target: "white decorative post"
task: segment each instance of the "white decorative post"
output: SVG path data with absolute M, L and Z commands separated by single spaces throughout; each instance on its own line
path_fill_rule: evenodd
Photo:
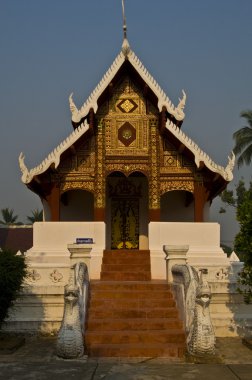
M 166 261 L 167 280 L 171 283 L 173 282 L 173 278 L 171 270 L 173 266 L 173 265 L 177 264 L 178 265 L 185 265 L 186 263 L 186 255 L 189 249 L 189 245 L 165 245 L 164 244 L 163 249 L 166 255 L 165 259 Z
M 68 244 L 67 247 L 70 253 L 70 267 L 79 262 L 84 262 L 87 266 L 89 272 L 90 270 L 91 250 L 92 250 L 93 246 L 93 244 L 80 244 L 74 243 L 72 244 Z

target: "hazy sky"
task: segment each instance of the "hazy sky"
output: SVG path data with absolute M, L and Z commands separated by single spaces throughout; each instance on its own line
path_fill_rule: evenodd
M 72 130 L 68 100 L 69 94 L 73 91 L 76 104 L 80 107 L 98 83 L 121 49 L 122 39 L 122 17 L 121 0 L 0 0 L 0 126 L 1 130 L 0 151 L 1 184 L 0 189 L 0 208 L 11 207 L 23 223 L 34 208 L 41 208 L 40 199 L 21 183 L 18 159 L 20 152 L 24 152 L 28 169 L 38 165 Z M 232 133 L 244 124 L 239 115 L 242 110 L 252 108 L 252 25 L 251 20 L 252 0 L 125 0 L 129 42 L 131 47 L 175 105 L 183 89 L 187 92 L 186 117 L 182 128 L 215 162 L 224 166 L 227 164 L 227 157 L 233 146 Z M 234 216 L 217 215 L 217 205 L 213 205 L 212 219 L 221 222 L 223 240 L 230 240 L 233 233 Z M 234 184 L 243 176 L 251 180 L 251 167 L 235 172 Z

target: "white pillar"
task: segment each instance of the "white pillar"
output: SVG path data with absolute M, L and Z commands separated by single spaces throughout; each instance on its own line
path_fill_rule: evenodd
M 189 249 L 189 245 L 165 245 L 164 244 L 163 249 L 166 255 L 165 259 L 166 261 L 167 279 L 169 283 L 173 283 L 173 278 L 171 270 L 173 265 L 177 264 L 178 265 L 185 265 L 186 263 L 186 255 Z
M 88 271 L 90 271 L 90 267 L 91 251 L 93 247 L 93 245 L 91 244 L 79 244 L 73 243 L 75 244 L 68 244 L 67 247 L 70 253 L 70 265 L 71 267 L 75 264 L 79 262 L 83 262 L 87 265 L 88 269 Z

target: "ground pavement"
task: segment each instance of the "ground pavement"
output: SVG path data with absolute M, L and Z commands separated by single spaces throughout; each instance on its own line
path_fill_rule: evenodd
M 145 359 L 127 359 L 123 358 L 111 359 L 101 358 L 97 359 L 84 357 L 78 360 L 65 360 L 57 358 L 55 352 L 55 338 L 37 337 L 25 337 L 25 343 L 13 352 L 11 352 L 11 344 L 9 350 L 4 351 L 0 349 L 0 379 L 17 380 L 28 380 L 32 379 L 41 380 L 72 380 L 145 380 L 171 380 L 175 379 L 186 380 L 196 380 L 200 379 L 209 380 L 252 380 L 252 350 L 243 344 L 240 338 L 225 338 L 217 339 L 217 352 L 216 359 L 208 360 L 198 360 L 199 364 L 193 363 L 192 358 L 188 357 L 180 361 L 173 361 L 166 359 L 151 358 Z

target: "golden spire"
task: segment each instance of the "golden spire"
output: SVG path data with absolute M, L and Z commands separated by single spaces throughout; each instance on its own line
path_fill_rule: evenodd
M 122 5 L 123 21 L 123 33 L 124 39 L 127 39 L 127 29 L 126 22 L 125 9 L 124 0 L 122 0 Z
M 124 0 L 122 0 L 122 4 L 123 22 L 123 38 L 122 51 L 126 58 L 130 50 L 130 47 L 127 38 L 127 27 L 126 23 L 125 8 Z

